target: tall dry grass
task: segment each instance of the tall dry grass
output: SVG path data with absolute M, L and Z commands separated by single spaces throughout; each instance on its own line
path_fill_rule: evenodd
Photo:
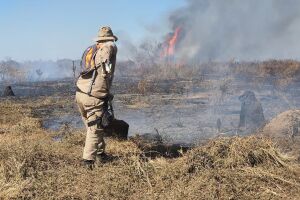
M 0 128 L 4 130 L 0 136 L 0 199 L 149 199 L 282 199 L 300 199 L 300 184 L 299 163 L 294 159 L 281 154 L 270 140 L 253 136 L 248 137 L 221 138 L 210 141 L 206 145 L 197 147 L 186 153 L 182 157 L 174 159 L 157 158 L 155 159 L 147 158 L 135 144 L 129 141 L 117 141 L 112 139 L 108 140 L 108 153 L 114 155 L 115 159 L 111 162 L 98 166 L 92 171 L 83 168 L 79 163 L 84 142 L 84 136 L 81 131 L 73 130 L 71 134 L 65 135 L 62 141 L 55 141 L 51 138 L 59 133 L 50 133 L 42 128 L 37 113 L 41 106 L 49 106 L 60 103 L 55 101 L 42 99 L 33 102 L 29 99 L 7 101 L 1 102 Z

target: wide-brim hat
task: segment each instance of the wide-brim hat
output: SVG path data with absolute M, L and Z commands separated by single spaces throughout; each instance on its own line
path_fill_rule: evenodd
M 98 31 L 98 35 L 97 38 L 94 39 L 95 42 L 102 41 L 110 40 L 117 41 L 118 39 L 113 33 L 110 27 L 103 27 Z

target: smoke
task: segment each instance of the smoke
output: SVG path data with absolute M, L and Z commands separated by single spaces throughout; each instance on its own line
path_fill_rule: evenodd
M 18 62 L 9 58 L 0 62 L 0 82 L 7 82 L 40 81 L 58 80 L 66 78 L 74 78 L 73 61 L 68 59 L 63 59 L 55 61 L 48 60 L 46 61 L 42 60 L 30 61 Z M 80 61 L 76 60 L 74 64 L 76 68 L 75 74 L 78 74 L 80 69 L 79 65 Z
M 170 24 L 173 31 L 178 27 L 181 27 L 183 31 L 176 47 L 176 58 L 183 60 L 196 61 L 202 61 L 213 60 L 226 61 L 230 59 L 247 60 L 262 60 L 274 58 L 279 59 L 291 58 L 294 59 L 299 59 L 300 43 L 298 38 L 300 34 L 300 1 L 294 0 L 243 0 L 187 0 L 187 5 L 171 13 L 169 17 Z
M 62 59 L 60 60 L 54 61 L 48 60 L 50 61 L 42 61 L 44 60 L 36 61 L 30 61 L 22 63 L 21 62 L 21 66 L 27 70 L 28 80 L 31 81 L 38 81 L 53 80 L 57 80 L 67 78 L 71 78 L 73 77 L 72 66 L 72 60 L 66 59 Z M 76 61 L 75 64 L 77 66 L 77 70 L 79 70 L 79 61 Z M 42 72 L 39 75 L 38 71 Z

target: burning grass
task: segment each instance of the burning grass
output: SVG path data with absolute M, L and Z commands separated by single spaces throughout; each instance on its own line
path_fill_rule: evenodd
M 64 136 L 63 140 L 59 142 L 52 139 L 54 133 L 50 134 L 37 123 L 36 113 L 40 106 L 45 104 L 44 98 L 34 104 L 26 102 L 1 102 L 1 112 L 10 115 L 9 126 L 5 125 L 5 116 L 1 115 L 1 126 L 7 128 L 0 136 L 0 199 L 283 199 L 300 199 L 300 166 L 294 158 L 287 157 L 278 151 L 270 140 L 256 136 L 246 137 L 220 138 L 212 140 L 205 145 L 194 148 L 176 159 L 157 158 L 153 159 L 145 157 L 143 153 L 133 142 L 108 139 L 108 153 L 116 156 L 113 161 L 97 167 L 93 171 L 89 171 L 79 165 L 84 138 L 80 131 L 75 130 Z M 22 116 L 23 120 L 17 120 Z

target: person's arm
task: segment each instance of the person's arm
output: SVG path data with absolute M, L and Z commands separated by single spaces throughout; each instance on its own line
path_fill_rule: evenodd
M 113 50 L 114 50 L 112 46 L 110 46 L 106 45 L 106 46 L 101 47 L 98 51 L 96 55 L 96 61 L 103 63 L 110 63 L 111 61 L 111 59 L 113 55 Z
M 97 65 L 99 65 L 100 63 L 101 66 L 99 70 L 101 70 L 101 73 L 105 79 L 106 79 L 108 88 L 110 88 L 111 84 L 112 84 L 113 74 L 114 72 L 112 64 L 112 59 L 114 55 L 114 47 L 111 45 L 105 45 L 101 47 L 100 48 L 97 53 L 95 58 L 96 64 Z

